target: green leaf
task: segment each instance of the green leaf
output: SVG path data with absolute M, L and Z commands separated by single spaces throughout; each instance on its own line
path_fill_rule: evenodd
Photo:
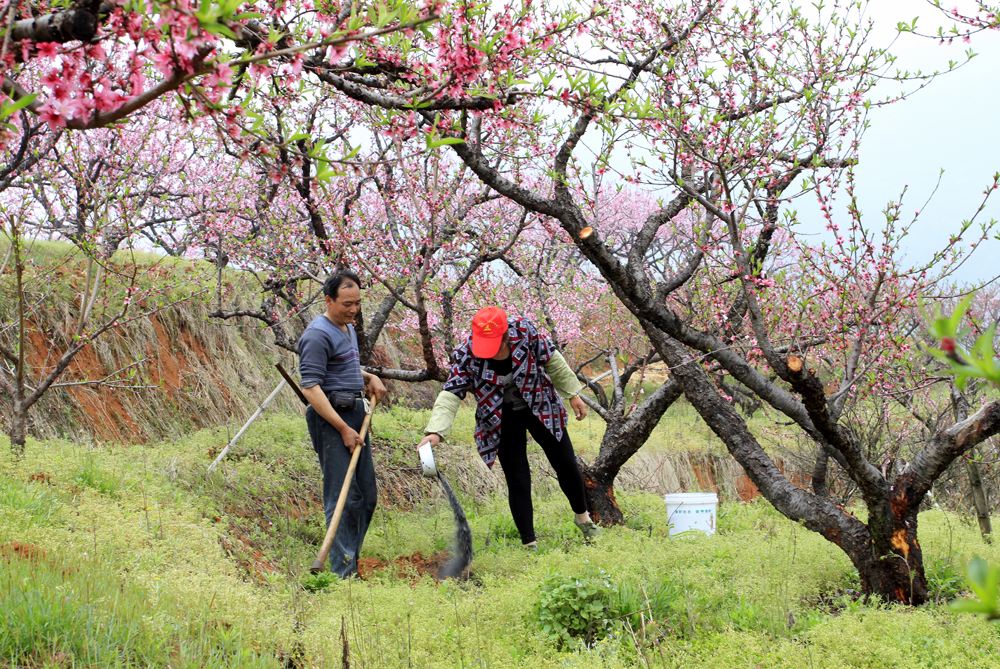
M 965 315 L 974 298 L 974 294 L 970 293 L 959 304 L 956 308 L 949 321 L 949 325 L 952 333 L 957 334 L 961 325 L 961 321 Z
M 967 569 L 968 579 L 970 583 L 980 586 L 985 584 L 989 567 L 987 562 L 982 558 L 976 557 L 969 562 Z
M 427 134 L 425 138 L 427 148 L 433 150 L 443 146 L 459 144 L 463 144 L 465 142 L 461 138 L 453 137 L 441 137 L 436 134 Z
M 979 600 L 965 599 L 955 601 L 950 604 L 950 608 L 954 611 L 964 613 L 987 614 L 991 612 L 992 608 Z
M 229 38 L 234 40 L 237 39 L 236 34 L 226 25 L 219 23 L 207 23 L 202 26 L 205 31 L 213 34 Z
M 324 183 L 335 177 L 344 176 L 345 172 L 341 170 L 337 170 L 325 167 L 317 171 L 315 178 L 319 183 Z
M 357 147 L 352 147 L 348 153 L 341 157 L 340 161 L 347 161 L 351 160 L 356 157 L 359 153 L 361 149 L 361 145 L 355 146 Z
M 979 359 L 981 369 L 988 373 L 996 370 L 995 361 L 995 353 L 993 345 L 996 332 L 996 324 L 993 324 L 978 338 L 973 345 L 971 352 L 973 356 Z
M 30 93 L 11 103 L 5 103 L 0 106 L 0 119 L 6 119 L 29 105 L 36 99 L 37 95 L 36 93 Z

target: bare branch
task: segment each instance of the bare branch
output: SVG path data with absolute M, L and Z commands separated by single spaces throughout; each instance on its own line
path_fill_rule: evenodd
M 918 503 L 929 490 L 936 479 L 941 476 L 954 460 L 986 439 L 1000 433 L 1000 401 L 993 401 L 983 407 L 972 416 L 938 432 L 929 444 L 917 454 L 899 477 L 900 485 L 907 485 L 909 490 L 908 496 L 910 503 Z
M 72 9 L 16 21 L 12 24 L 9 30 L 10 40 L 16 42 L 27 40 L 34 42 L 50 42 L 63 43 L 73 41 L 88 41 L 95 36 L 97 28 L 97 16 L 85 9 Z

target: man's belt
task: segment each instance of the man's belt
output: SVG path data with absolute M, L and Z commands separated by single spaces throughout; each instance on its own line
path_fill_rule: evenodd
M 336 390 L 328 393 L 327 396 L 331 404 L 335 408 L 350 408 L 363 398 L 363 391 L 352 391 Z

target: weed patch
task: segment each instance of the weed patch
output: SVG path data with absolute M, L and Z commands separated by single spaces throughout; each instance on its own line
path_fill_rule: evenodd
M 57 519 L 62 504 L 53 493 L 35 483 L 25 484 L 19 481 L 8 479 L 0 489 L 0 517 L 7 523 L 15 527 L 21 524 L 50 525 Z
M 92 455 L 88 454 L 84 459 L 83 464 L 73 480 L 79 485 L 91 488 L 101 494 L 111 496 L 115 496 L 120 486 L 120 481 L 110 473 L 103 470 Z
M 543 582 L 536 606 L 536 618 L 541 631 L 563 648 L 573 647 L 578 640 L 588 647 L 607 636 L 612 628 L 616 612 L 614 606 L 618 595 L 606 572 L 600 570 L 593 574 L 578 577 L 557 575 L 550 576 Z
M 964 593 L 966 589 L 965 579 L 961 569 L 953 560 L 945 558 L 931 558 L 925 562 L 925 573 L 928 585 L 928 593 L 932 602 L 939 604 L 949 602 Z

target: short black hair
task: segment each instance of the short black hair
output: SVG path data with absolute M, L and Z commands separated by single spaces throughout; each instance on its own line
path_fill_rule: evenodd
M 357 274 L 349 270 L 341 270 L 331 275 L 325 282 L 323 290 L 324 294 L 332 299 L 336 299 L 341 285 L 346 281 L 352 282 L 360 288 L 361 286 L 361 281 Z

